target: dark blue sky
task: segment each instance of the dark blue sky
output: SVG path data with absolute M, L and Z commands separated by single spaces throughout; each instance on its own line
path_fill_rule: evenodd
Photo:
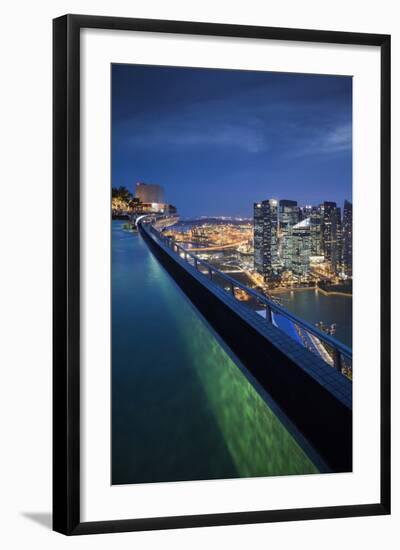
M 132 191 L 136 181 L 161 184 L 165 190 L 165 199 L 177 206 L 181 216 L 216 215 L 250 216 L 253 202 L 270 198 L 294 199 L 301 204 L 317 204 L 325 200 L 333 200 L 342 206 L 344 199 L 351 200 L 352 172 L 352 77 L 205 69 L 195 69 L 132 65 L 112 65 L 112 186 L 125 185 Z

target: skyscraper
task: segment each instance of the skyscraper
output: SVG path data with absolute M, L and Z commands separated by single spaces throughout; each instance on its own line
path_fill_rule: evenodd
M 321 216 L 321 211 L 320 207 L 316 206 L 312 206 L 310 212 L 309 219 L 310 217 L 310 233 L 311 255 L 314 256 L 318 256 L 322 255 L 322 240 L 321 225 L 322 221 Z
M 290 200 L 279 200 L 279 239 L 278 252 L 284 268 L 289 269 L 290 259 L 290 244 L 291 242 L 288 237 L 289 228 L 295 225 L 301 220 L 299 215 L 300 211 L 296 201 Z
M 343 228 L 342 232 L 343 236 L 343 271 L 348 277 L 352 277 L 352 205 L 349 201 L 345 200 L 344 204 L 343 213 Z
M 301 220 L 304 219 L 309 218 L 311 214 L 312 210 L 313 207 L 310 205 L 306 205 L 300 208 L 301 214 Z
M 322 225 L 322 233 L 323 253 L 325 257 L 325 260 L 329 265 L 332 272 L 337 273 L 340 268 L 341 258 L 341 212 L 339 207 L 337 207 L 335 202 L 325 202 L 321 205 Z
M 271 199 L 254 204 L 254 266 L 257 271 L 262 274 L 265 280 L 269 280 L 273 279 L 278 275 L 280 266 L 278 255 L 278 201 Z
M 253 232 L 254 256 L 254 268 L 258 273 L 263 274 L 263 212 L 262 203 L 254 203 L 253 225 L 254 223 Z
M 309 273 L 310 265 L 311 245 L 310 222 L 310 218 L 306 218 L 289 229 L 288 241 L 290 242 L 290 268 L 293 273 L 299 277 L 306 277 Z
M 288 226 L 296 225 L 299 221 L 299 208 L 296 201 L 290 200 L 279 200 L 279 227 L 281 231 L 285 230 Z
M 136 183 L 135 197 L 139 199 L 143 203 L 163 203 L 164 201 L 163 193 L 163 189 L 160 185 L 154 184 L 148 184 L 141 182 Z

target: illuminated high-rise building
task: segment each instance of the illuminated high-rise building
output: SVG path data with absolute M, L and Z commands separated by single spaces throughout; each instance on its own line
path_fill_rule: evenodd
M 305 219 L 309 217 L 310 217 L 313 208 L 314 207 L 310 205 L 306 205 L 300 208 L 301 214 L 301 219 Z
M 265 280 L 272 280 L 279 274 L 280 266 L 278 255 L 278 201 L 271 199 L 254 204 L 254 266 L 257 271 L 262 274 Z
M 343 226 L 342 228 L 343 242 L 342 246 L 343 250 L 343 271 L 348 277 L 352 277 L 352 205 L 349 201 L 345 200 L 344 204 L 343 213 Z
M 278 250 L 280 259 L 284 268 L 289 270 L 290 264 L 290 253 L 291 255 L 290 247 L 291 241 L 287 238 L 288 236 L 289 228 L 297 224 L 300 220 L 300 211 L 296 201 L 290 200 L 279 200 L 279 222 L 278 243 L 279 241 Z
M 306 218 L 292 227 L 289 228 L 287 240 L 289 242 L 290 256 L 290 270 L 297 276 L 301 278 L 308 276 L 310 268 L 311 242 L 310 223 L 310 218 Z
M 311 255 L 314 256 L 319 256 L 323 254 L 322 249 L 322 237 L 321 226 L 322 224 L 321 211 L 320 207 L 316 206 L 312 206 L 310 210 L 309 219 L 310 217 L 310 233 Z
M 253 231 L 254 260 L 254 268 L 258 273 L 263 274 L 263 212 L 262 203 L 255 203 L 254 205 L 253 224 L 254 222 Z
M 341 259 L 342 230 L 341 229 L 341 211 L 339 207 L 337 207 L 335 202 L 325 202 L 321 205 L 322 227 L 322 243 L 323 253 L 325 257 L 325 260 L 329 265 L 333 273 L 337 273 L 340 269 Z
M 290 200 L 279 200 L 279 227 L 281 231 L 283 231 L 290 226 L 296 225 L 299 221 L 299 208 L 296 201 Z
M 149 184 L 141 182 L 137 182 L 135 192 L 135 197 L 139 199 L 141 203 L 155 203 L 160 204 L 164 202 L 164 196 L 163 189 L 160 185 L 154 184 Z

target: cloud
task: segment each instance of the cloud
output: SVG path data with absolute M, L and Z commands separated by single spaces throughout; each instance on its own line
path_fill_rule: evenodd
M 268 149 L 268 145 L 263 127 L 258 121 L 239 113 L 229 116 L 212 111 L 204 112 L 201 108 L 197 112 L 184 111 L 167 115 L 163 115 L 146 120 L 135 119 L 129 122 L 130 130 L 126 129 L 129 133 L 128 144 L 136 148 L 150 148 L 154 147 L 173 148 L 181 148 L 204 147 L 215 148 L 220 147 L 237 149 L 251 153 L 256 153 Z
M 118 122 L 117 133 L 123 141 L 123 147 L 134 149 L 147 149 L 184 152 L 196 148 L 221 149 L 254 154 L 268 152 L 277 156 L 286 157 L 290 156 L 331 154 L 351 150 L 352 140 L 351 123 L 338 123 L 338 120 L 346 120 L 348 115 L 333 105 L 326 106 L 326 101 L 316 101 L 305 105 L 303 100 L 288 102 L 277 98 L 267 101 L 262 97 L 261 90 L 257 89 L 257 93 L 245 99 L 231 96 L 205 101 L 194 101 L 189 105 L 181 105 L 167 112 L 163 109 L 157 110 L 157 104 L 151 112 L 139 113 Z
M 352 146 L 352 129 L 351 124 L 345 124 L 335 128 L 329 133 L 325 136 L 325 140 L 322 141 L 322 148 L 329 152 L 338 152 L 343 151 L 350 150 Z
M 304 140 L 298 149 L 294 151 L 295 156 L 305 155 L 335 154 L 352 150 L 352 125 L 348 123 L 338 125 L 332 128 L 325 129 L 318 132 L 318 134 Z

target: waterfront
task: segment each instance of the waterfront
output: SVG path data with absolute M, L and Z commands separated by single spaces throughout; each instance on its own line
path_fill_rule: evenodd
M 296 315 L 314 326 L 321 322 L 328 330 L 331 325 L 335 325 L 334 337 L 349 347 L 352 348 L 352 295 L 339 292 L 327 292 L 321 289 L 303 286 L 292 289 L 280 287 L 273 290 L 267 289 L 267 294 L 278 299 L 281 305 Z M 228 275 L 245 285 L 253 288 L 257 282 L 254 270 L 244 265 L 235 247 L 225 250 L 222 245 L 215 251 L 211 251 L 212 242 L 203 243 L 181 242 L 178 237 L 177 241 L 184 248 L 195 251 L 197 255 Z M 222 236 L 218 237 L 216 228 L 220 228 L 222 233 L 229 233 L 229 229 L 220 223 L 213 228 L 209 223 L 206 230 L 214 236 L 215 240 L 222 241 Z M 192 227 L 188 221 L 183 226 L 185 231 L 189 231 L 195 225 L 193 220 Z M 249 300 L 248 305 L 253 309 L 257 309 L 257 304 Z M 173 227 L 170 234 L 179 235 Z M 197 228 L 201 227 L 201 221 L 197 221 Z
M 336 332 L 334 337 L 349 347 L 352 348 L 352 297 L 343 295 L 333 294 L 328 295 L 315 289 L 297 289 L 292 291 L 289 290 L 285 291 L 271 292 L 271 295 L 275 295 L 279 298 L 281 305 L 299 317 L 313 325 L 321 321 L 328 326 L 335 322 L 336 326 Z
M 292 434 L 277 416 L 272 402 L 267 404 L 219 342 L 180 290 L 155 259 L 139 236 L 122 230 L 123 222 L 113 221 L 112 226 L 112 483 L 117 484 L 313 473 L 318 471 Z

